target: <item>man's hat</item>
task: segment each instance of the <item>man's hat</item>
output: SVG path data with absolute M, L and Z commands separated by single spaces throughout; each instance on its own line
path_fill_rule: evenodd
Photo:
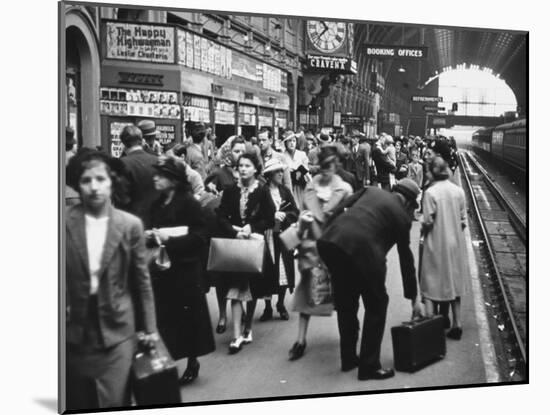
M 149 136 L 156 136 L 157 132 L 156 126 L 154 121 L 150 120 L 142 120 L 137 124 L 138 128 L 142 131 L 142 134 L 144 137 Z
M 418 208 L 418 203 L 416 202 L 417 198 L 420 193 L 420 189 L 416 182 L 409 178 L 405 178 L 398 181 L 395 185 L 392 190 L 401 194 L 406 197 L 409 201 L 413 202 L 416 208 Z

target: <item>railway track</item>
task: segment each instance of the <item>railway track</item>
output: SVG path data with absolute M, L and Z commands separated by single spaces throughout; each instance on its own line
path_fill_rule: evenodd
M 474 207 L 470 212 L 479 225 L 479 235 L 481 239 L 480 250 L 485 261 L 488 277 L 493 287 L 488 304 L 494 304 L 491 310 L 498 321 L 497 326 L 510 356 L 506 357 L 512 369 L 508 380 L 525 379 L 527 374 L 527 336 L 526 313 L 527 282 L 526 263 L 526 250 L 527 230 L 525 219 L 511 206 L 506 197 L 483 168 L 469 152 L 461 151 L 460 156 L 460 165 Z

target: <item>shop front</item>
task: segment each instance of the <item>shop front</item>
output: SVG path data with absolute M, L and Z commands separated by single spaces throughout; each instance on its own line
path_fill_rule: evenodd
M 184 96 L 192 96 L 201 101 L 200 106 L 204 111 L 204 115 L 209 114 L 208 124 L 212 127 L 218 146 L 232 135 L 239 134 L 247 138 L 256 136 L 261 128 L 268 129 L 276 135 L 280 134 L 278 128 L 286 128 L 290 104 L 287 88 L 287 79 L 288 73 L 276 67 L 227 46 L 218 43 L 199 34 L 177 28 L 178 49 L 178 61 L 180 72 L 180 90 Z M 188 124 L 194 121 L 184 108 L 183 115 L 184 130 L 188 131 Z
M 135 24 L 116 21 L 107 21 L 102 24 L 102 55 L 100 97 L 101 135 L 101 146 L 117 157 L 121 157 L 123 148 L 120 138 L 120 134 L 124 126 L 137 123 L 144 119 L 151 119 L 156 123 L 160 143 L 165 146 L 175 141 L 180 142 L 182 138 L 181 119 L 182 108 L 179 95 L 180 73 L 176 63 L 175 46 L 175 28 L 166 25 L 152 24 Z

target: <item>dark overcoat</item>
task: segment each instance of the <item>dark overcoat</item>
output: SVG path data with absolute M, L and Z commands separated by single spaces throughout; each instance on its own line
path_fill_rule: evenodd
M 323 245 L 328 246 L 332 244 L 338 247 L 352 259 L 363 277 L 367 278 L 375 270 L 385 276 L 386 264 L 386 254 L 396 243 L 399 255 L 404 292 L 404 296 L 409 299 L 416 298 L 417 288 L 413 255 L 410 248 L 410 232 L 412 219 L 403 206 L 397 195 L 378 188 L 369 186 L 362 192 L 358 192 L 345 202 L 352 205 L 336 217 L 330 220 L 317 244 L 322 257 L 324 252 Z
M 278 186 L 281 198 L 281 206 L 280 211 L 286 214 L 285 220 L 280 225 L 278 230 L 274 230 L 273 234 L 274 256 L 274 265 L 273 269 L 274 273 L 273 279 L 277 282 L 274 286 L 273 294 L 276 294 L 279 286 L 278 282 L 280 273 L 279 264 L 279 259 L 281 256 L 288 283 L 288 287 L 292 293 L 292 291 L 295 285 L 295 264 L 293 252 L 285 249 L 279 237 L 279 235 L 297 221 L 299 214 L 299 210 L 292 194 L 286 186 L 280 185 Z
M 149 229 L 150 212 L 151 204 L 159 195 L 154 186 L 153 177 L 156 172 L 153 166 L 157 164 L 158 160 L 157 156 L 147 153 L 142 149 L 138 149 L 130 152 L 120 159 L 125 166 L 128 183 L 128 193 L 129 203 L 122 207 L 129 212 L 139 217 L 143 222 L 145 229 Z
M 170 238 L 164 243 L 172 266 L 167 270 L 160 270 L 154 263 L 150 265 L 157 308 L 157 315 L 159 330 L 172 357 L 177 360 L 186 357 L 204 355 L 213 351 L 215 346 L 209 312 L 204 292 L 203 273 L 204 255 L 206 255 L 206 221 L 199 203 L 189 192 L 177 192 L 169 204 L 165 205 L 163 196 L 154 202 L 151 209 L 151 223 L 154 228 L 189 226 L 188 235 Z
M 354 174 L 359 183 L 361 188 L 362 188 L 366 180 L 370 180 L 370 170 L 369 166 L 370 162 L 370 156 L 371 150 L 369 144 L 365 142 L 358 144 L 357 152 L 352 147 L 349 158 L 347 159 L 345 169 Z
M 395 173 L 395 168 L 386 158 L 379 148 L 375 144 L 372 154 L 373 161 L 375 165 L 377 172 L 377 179 L 378 183 L 386 185 L 390 183 L 390 174 Z
M 224 191 L 222 197 L 217 213 L 219 219 L 220 235 L 226 238 L 236 238 L 238 232 L 232 228 L 235 226 L 242 227 L 249 224 L 253 233 L 264 234 L 266 230 L 274 227 L 274 219 L 275 207 L 270 195 L 267 186 L 258 184 L 258 187 L 249 194 L 244 218 L 241 218 L 240 211 L 241 188 L 236 184 Z M 273 278 L 274 274 L 273 267 L 273 263 L 271 259 L 266 245 L 263 270 L 263 274 L 260 276 L 247 277 L 250 278 L 250 288 L 254 298 L 259 298 L 271 294 L 274 283 Z M 228 284 L 245 277 L 241 275 L 223 276 Z

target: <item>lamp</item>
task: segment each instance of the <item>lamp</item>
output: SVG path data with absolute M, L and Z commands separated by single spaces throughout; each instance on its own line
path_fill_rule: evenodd
M 406 71 L 406 70 L 403 65 L 404 64 L 400 64 L 399 69 L 398 67 L 398 72 L 401 73 L 405 73 Z M 402 34 L 401 45 L 404 46 L 404 26 L 402 26 Z

